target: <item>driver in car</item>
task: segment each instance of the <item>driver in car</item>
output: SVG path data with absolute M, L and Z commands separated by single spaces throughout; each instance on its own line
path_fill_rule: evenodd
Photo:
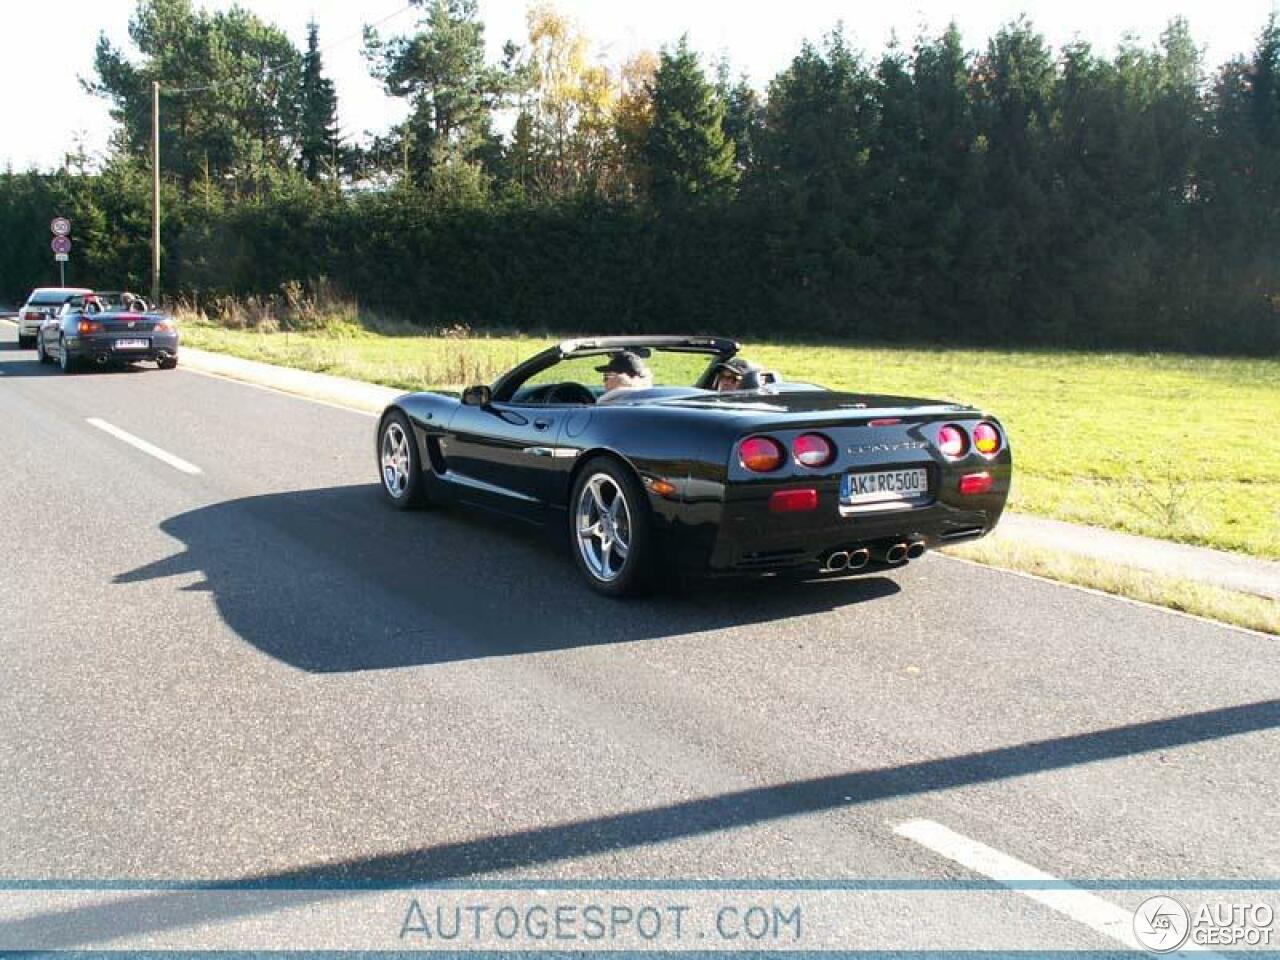
M 602 374 L 605 392 L 596 402 L 603 403 L 616 399 L 627 391 L 651 388 L 653 384 L 652 374 L 642 358 L 637 354 L 630 351 L 619 351 L 612 355 L 608 363 L 595 369 Z
M 731 392 L 741 390 L 745 376 L 753 369 L 753 365 L 744 359 L 735 357 L 717 365 L 713 382 L 713 389 L 718 392 Z

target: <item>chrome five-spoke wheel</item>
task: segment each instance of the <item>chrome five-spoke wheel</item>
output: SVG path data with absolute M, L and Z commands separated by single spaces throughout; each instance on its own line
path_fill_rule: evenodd
M 412 474 L 412 464 L 408 438 L 401 424 L 393 420 L 388 423 L 383 433 L 381 453 L 382 479 L 387 492 L 395 501 L 405 497 L 410 485 Z
M 576 510 L 577 547 L 588 570 L 594 577 L 605 583 L 615 581 L 625 569 L 631 549 L 632 525 L 631 513 L 625 493 L 610 475 L 602 472 L 590 476 L 580 490 Z
M 404 411 L 392 408 L 384 415 L 375 438 L 375 453 L 382 497 L 397 510 L 413 510 L 430 504 L 414 431 Z

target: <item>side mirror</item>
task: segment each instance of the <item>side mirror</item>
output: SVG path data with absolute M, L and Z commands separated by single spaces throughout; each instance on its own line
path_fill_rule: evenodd
M 462 395 L 462 403 L 466 405 L 484 407 L 489 405 L 492 399 L 492 392 L 490 387 L 486 385 L 477 385 L 466 388 Z

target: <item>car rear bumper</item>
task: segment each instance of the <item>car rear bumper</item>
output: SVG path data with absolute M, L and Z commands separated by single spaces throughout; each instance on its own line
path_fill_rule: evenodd
M 99 335 L 68 338 L 65 342 L 69 355 L 77 360 L 105 365 L 109 363 L 125 363 L 142 360 L 155 361 L 177 358 L 180 339 L 177 334 L 142 333 L 135 335 Z M 119 349 L 116 345 L 120 339 L 139 339 L 149 341 L 146 348 Z
M 902 558 L 890 559 L 889 548 L 901 544 L 913 549 L 913 554 L 985 536 L 998 523 L 1007 499 L 1011 470 L 1009 464 L 992 464 L 989 468 L 993 482 L 989 492 L 971 497 L 958 493 L 958 473 L 947 472 L 926 503 L 893 509 L 841 511 L 838 477 L 806 482 L 754 484 L 748 489 L 731 487 L 719 505 L 706 504 L 680 517 L 669 515 L 664 531 L 672 557 L 683 569 L 719 575 L 778 573 L 863 572 L 901 564 Z M 795 488 L 817 489 L 817 509 L 777 514 L 769 508 L 772 493 Z M 846 568 L 840 554 L 855 556 L 855 562 Z M 858 561 L 866 550 L 866 564 Z
M 858 556 L 865 550 L 865 560 L 854 563 L 853 570 L 895 565 L 906 559 L 896 547 L 909 549 L 913 554 L 957 542 L 975 539 L 987 534 L 997 523 L 1001 510 L 964 509 L 936 501 L 928 506 L 849 517 L 839 516 L 832 522 L 822 522 L 802 532 L 793 529 L 762 532 L 748 519 L 735 516 L 719 536 L 708 566 L 713 573 L 775 572 L 794 569 L 821 571 L 836 565 L 831 562 L 832 555 Z M 848 561 L 840 559 L 841 568 Z

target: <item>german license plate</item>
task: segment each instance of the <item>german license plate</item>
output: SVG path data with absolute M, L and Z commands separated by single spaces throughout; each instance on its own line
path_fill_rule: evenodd
M 127 350 L 148 349 L 150 345 L 148 340 L 144 339 L 119 339 L 113 342 L 113 348 L 117 350 Z
M 924 498 L 928 493 L 927 471 L 923 467 L 872 472 L 850 473 L 842 476 L 840 499 L 843 505 L 857 505 L 881 503 L 892 504 Z

